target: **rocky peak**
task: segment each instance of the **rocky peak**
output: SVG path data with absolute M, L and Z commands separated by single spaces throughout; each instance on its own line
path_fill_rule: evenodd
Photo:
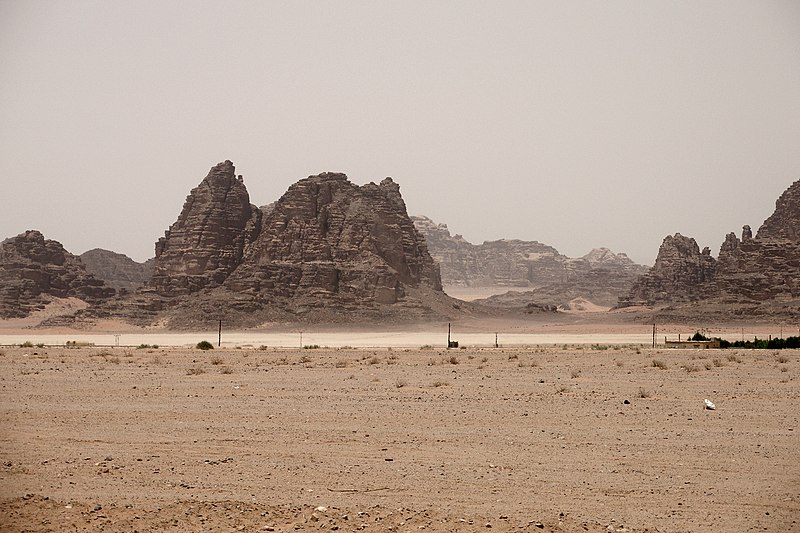
M 88 273 L 80 259 L 67 251 L 57 241 L 45 239 L 40 231 L 30 230 L 6 240 L 0 246 L 0 317 L 24 317 L 34 310 L 41 307 L 52 297 L 66 298 L 75 297 L 91 303 L 112 297 L 115 293 L 114 289 L 105 286 L 103 282 Z
M 672 236 L 667 236 L 663 241 L 653 268 L 635 282 L 626 303 L 645 303 L 649 305 L 662 302 L 696 301 L 702 297 L 706 284 L 713 279 L 716 263 L 707 247 L 701 251 L 695 239 L 677 233 Z
M 776 201 L 776 208 L 772 215 L 764 221 L 757 234 L 757 238 L 763 240 L 769 239 L 774 240 L 783 240 L 795 242 L 800 241 L 800 180 L 793 183 Z
M 371 183 L 360 187 L 350 182 L 344 174 L 325 173 L 303 179 L 291 186 L 264 220 L 260 236 L 252 247 L 252 253 L 226 284 L 231 290 L 255 293 L 263 293 L 286 298 L 317 296 L 316 305 L 327 299 L 366 303 L 394 303 L 405 295 L 404 286 L 426 286 L 440 292 L 441 282 L 438 268 L 430 256 L 424 239 L 409 218 L 397 184 L 388 177 L 378 185 Z
M 247 246 L 254 242 L 259 232 L 262 213 L 257 207 L 250 204 L 249 196 L 241 176 L 235 176 L 235 166 L 227 160 L 213 167 L 199 185 L 191 191 L 177 220 L 156 243 L 154 274 L 148 286 L 161 295 L 172 296 L 194 292 L 203 288 L 220 286 L 235 268 L 241 263 Z

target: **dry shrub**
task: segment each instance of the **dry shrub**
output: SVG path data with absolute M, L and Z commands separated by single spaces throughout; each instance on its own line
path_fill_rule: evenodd
M 731 362 L 740 363 L 744 362 L 743 361 L 742 359 L 735 354 L 731 354 L 727 356 L 727 360 Z
M 580 371 L 578 370 L 572 370 L 570 374 L 570 378 L 575 379 L 579 377 L 580 375 Z
M 508 360 L 514 360 L 518 359 L 519 355 L 515 353 L 508 355 Z
M 716 367 L 721 367 L 725 366 L 726 363 L 723 360 L 719 359 L 713 359 L 713 365 Z
M 640 387 L 637 392 L 637 397 L 640 398 L 647 398 L 651 397 L 651 393 L 647 390 L 642 387 Z
M 402 388 L 406 386 L 407 385 L 407 381 L 405 379 L 399 378 L 395 381 L 395 387 L 398 388 Z
M 368 360 L 368 364 L 373 365 L 379 364 L 382 361 L 376 356 L 374 356 Z
M 684 368 L 687 373 L 692 373 L 697 372 L 700 370 L 699 367 L 692 365 L 685 365 Z
M 788 372 L 788 367 L 784 366 L 782 367 L 780 367 L 780 372 L 784 373 L 787 372 Z
M 485 356 L 481 358 L 481 363 L 485 363 L 489 361 L 488 357 Z
M 210 363 L 213 365 L 219 365 L 223 363 L 223 359 L 219 356 L 217 355 L 210 357 Z
M 348 366 L 348 361 L 346 360 L 338 360 L 337 362 L 336 360 L 335 367 L 338 368 L 344 368 Z
M 437 387 L 448 386 L 449 384 L 449 382 L 445 381 L 441 381 L 437 380 L 432 383 L 432 387 L 439 388 Z
M 196 365 L 196 366 L 188 368 L 187 371 L 187 375 L 199 375 L 205 373 L 204 369 L 200 365 Z
M 664 361 L 656 359 L 655 358 L 652 362 L 652 366 L 663 370 L 667 369 L 667 365 Z
M 223 374 L 232 374 L 233 372 L 233 371 L 230 367 L 226 366 L 222 366 L 220 369 L 220 373 Z
M 779 355 L 776 359 L 778 363 L 780 363 L 784 364 L 789 362 L 789 358 L 784 355 Z
M 454 356 L 450 356 L 448 360 L 449 363 L 455 365 L 459 364 L 459 361 L 457 357 L 453 355 Z

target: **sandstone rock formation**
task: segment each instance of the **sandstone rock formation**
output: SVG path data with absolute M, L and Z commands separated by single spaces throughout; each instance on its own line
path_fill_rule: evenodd
M 446 224 L 437 224 L 428 217 L 414 216 L 412 220 L 417 228 L 426 238 L 431 255 L 440 264 L 442 281 L 445 286 L 479 287 L 514 287 L 523 288 L 536 287 L 564 280 L 567 275 L 565 264 L 568 259 L 552 247 L 535 241 L 509 240 L 487 241 L 480 245 L 471 244 L 460 235 L 452 236 Z
M 75 297 L 90 303 L 96 303 L 115 294 L 114 289 L 109 287 L 86 271 L 85 267 L 79 258 L 65 250 L 61 244 L 53 240 L 46 240 L 40 232 L 31 230 L 4 241 L 0 246 L 0 317 L 7 318 L 25 317 L 33 311 L 41 308 L 53 297 L 64 298 Z
M 687 302 L 699 300 L 706 291 L 706 284 L 713 279 L 716 263 L 708 248 L 704 248 L 701 253 L 696 240 L 677 233 L 673 236 L 667 236 L 663 241 L 654 265 L 650 271 L 635 282 L 627 299 L 627 304 L 638 303 L 649 305 L 666 302 Z
M 148 286 L 163 296 L 183 295 L 222 285 L 230 273 L 242 262 L 246 247 L 256 239 L 260 230 L 262 214 L 261 210 L 250 204 L 249 197 L 241 176 L 235 176 L 233 163 L 225 161 L 213 167 L 205 178 L 188 196 L 178 219 L 156 244 L 154 272 Z
M 358 305 L 375 303 L 392 304 L 405 296 L 404 287 L 424 285 L 434 290 L 442 290 L 439 270 L 429 254 L 424 239 L 416 230 L 408 215 L 397 184 L 388 177 L 378 185 L 371 183 L 360 187 L 351 183 L 344 174 L 326 173 L 304 179 L 291 186 L 264 220 L 259 236 L 245 260 L 226 282 L 226 287 L 236 292 L 261 293 L 284 298 L 304 297 L 308 306 L 323 305 L 326 300 L 335 299 L 341 304 Z
M 154 260 L 151 259 L 143 263 L 138 263 L 126 255 L 107 250 L 97 248 L 83 253 L 79 257 L 84 264 L 87 272 L 104 281 L 106 285 L 122 292 L 126 291 L 131 292 L 141 287 L 152 277 Z
M 628 297 L 621 299 L 620 306 L 642 303 L 649 305 L 678 305 L 678 313 L 726 314 L 730 316 L 785 315 L 800 316 L 800 180 L 788 188 L 776 202 L 776 210 L 763 224 L 754 238 L 750 226 L 743 226 L 741 240 L 733 233 L 727 234 L 716 262 L 705 249 L 701 255 L 694 240 L 678 236 L 666 238 L 653 269 L 637 281 Z M 691 301 L 692 307 L 680 306 Z
M 433 299 L 443 309 L 451 304 L 442 292 L 439 268 L 430 256 L 423 236 L 418 232 L 408 216 L 397 184 L 387 177 L 379 184 L 353 185 L 344 174 L 325 173 L 298 181 L 276 202 L 260 208 L 251 205 L 242 179 L 235 177 L 233 165 L 228 161 L 217 165 L 187 199 L 179 218 L 156 244 L 155 273 L 136 302 L 141 316 L 154 311 L 168 315 L 174 327 L 192 327 L 222 317 L 244 325 L 255 325 L 266 320 L 318 319 L 333 320 L 393 314 L 411 319 L 432 312 Z

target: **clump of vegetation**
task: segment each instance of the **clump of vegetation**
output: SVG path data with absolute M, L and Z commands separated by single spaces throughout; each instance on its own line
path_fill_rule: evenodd
M 368 364 L 373 365 L 380 363 L 381 360 L 376 356 L 374 356 L 368 360 Z
M 570 375 L 572 379 L 575 379 L 579 377 L 580 375 L 580 371 L 578 370 L 572 370 Z
M 32 342 L 28 341 L 22 342 L 19 346 L 23 348 L 31 348 L 34 346 Z
M 731 362 L 742 363 L 742 359 L 740 358 L 735 354 L 731 354 L 727 356 L 727 360 Z
M 454 356 L 450 356 L 448 360 L 449 363 L 455 365 L 459 364 L 459 361 L 457 357 L 453 355 Z
M 219 365 L 223 363 L 223 359 L 219 356 L 215 355 L 210 358 L 210 363 L 213 365 Z
M 655 359 L 652 362 L 652 366 L 663 370 L 667 369 L 667 364 L 661 360 Z
M 38 348 L 44 348 L 45 346 L 45 344 L 43 343 L 37 343 L 36 346 Z
M 320 347 L 319 345 L 315 344 L 311 345 L 305 345 L 304 344 L 303 349 L 309 350 L 310 349 L 319 349 Z
M 346 360 L 339 360 L 335 363 L 335 367 L 338 368 L 344 368 L 348 366 L 348 361 Z
M 303 364 L 309 363 L 313 360 L 310 357 L 306 356 L 302 356 L 300 359 L 300 363 Z
M 137 349 L 141 349 L 158 348 L 158 345 L 143 344 L 139 344 L 141 345 L 137 346 Z
M 696 366 L 692 365 L 686 365 L 685 364 L 684 369 L 687 373 L 692 373 L 700 371 L 698 370 L 700 369 Z
M 232 374 L 233 372 L 233 371 L 230 367 L 226 366 L 224 366 L 220 368 L 220 373 L 223 374 Z
M 213 345 L 209 342 L 204 340 L 197 343 L 196 348 L 196 349 L 205 350 L 209 350 L 214 349 Z
M 777 362 L 780 363 L 784 364 L 789 362 L 789 358 L 785 356 L 781 355 L 776 358 Z
M 196 366 L 188 368 L 187 371 L 187 375 L 199 375 L 205 373 L 204 369 L 200 365 L 196 365 Z
M 443 387 L 443 386 L 447 386 L 450 384 L 446 381 L 437 381 L 439 380 L 432 382 L 432 386 L 436 388 Z
M 713 359 L 713 365 L 716 367 L 721 367 L 725 366 L 725 362 L 723 360 L 719 359 Z
M 427 344 L 420 347 L 420 350 L 432 350 L 434 346 Z
M 641 398 L 647 398 L 651 397 L 651 393 L 647 390 L 642 387 L 641 386 L 638 390 L 636 397 Z
M 258 349 L 263 351 L 268 349 L 268 346 L 264 345 L 260 345 Z
M 509 353 L 508 359 L 509 361 L 513 360 L 517 360 L 518 358 L 518 354 L 514 353 L 510 354 Z

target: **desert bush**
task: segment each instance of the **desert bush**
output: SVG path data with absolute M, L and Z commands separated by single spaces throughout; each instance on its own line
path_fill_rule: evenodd
M 435 381 L 432 384 L 433 387 L 438 388 L 443 386 L 447 386 L 450 384 L 446 381 L 442 381 L 439 380 Z
M 731 362 L 742 363 L 743 360 L 735 354 L 731 354 L 727 356 L 727 360 Z
M 789 358 L 783 355 L 781 355 L 776 358 L 776 362 L 784 364 L 789 362 Z
M 686 365 L 685 364 L 684 369 L 687 373 L 692 373 L 697 372 L 700 370 L 697 366 L 691 365 Z
M 36 346 L 38 348 L 44 348 L 45 346 L 45 344 L 43 343 L 37 343 Z
M 788 367 L 784 366 L 779 368 L 782 373 L 788 372 Z
M 220 373 L 223 374 L 232 374 L 233 372 L 233 371 L 230 367 L 226 366 L 222 366 L 220 369 Z
M 339 360 L 335 363 L 335 367 L 338 368 L 344 368 L 348 366 L 348 361 L 346 360 Z
M 667 364 L 661 360 L 655 359 L 652 362 L 652 366 L 664 370 L 662 369 L 667 369 Z
M 453 355 L 448 358 L 448 362 L 451 364 L 455 365 L 459 364 L 459 361 L 457 357 Z
M 204 369 L 200 365 L 196 365 L 187 369 L 187 375 L 199 375 L 205 373 Z
M 32 342 L 28 341 L 22 342 L 19 346 L 23 348 L 31 348 L 34 346 Z
M 223 363 L 223 358 L 217 355 L 215 355 L 210 358 L 209 362 L 213 365 L 219 365 Z
M 420 347 L 420 350 L 432 350 L 434 346 L 427 344 Z
M 488 357 L 485 356 L 481 358 L 481 363 L 485 363 L 488 362 Z
M 302 356 L 300 359 L 300 363 L 304 364 L 309 363 L 313 360 L 308 356 Z
M 622 367 L 624 366 L 624 362 L 621 360 L 617 360 L 615 363 L 617 367 Z
M 579 377 L 580 375 L 580 371 L 578 370 L 572 370 L 570 376 L 573 379 L 575 379 Z
M 199 342 L 198 342 L 196 346 L 196 349 L 205 350 L 209 350 L 214 348 L 212 344 L 209 342 L 204 340 Z
M 313 349 L 319 349 L 320 347 L 319 345 L 315 344 L 311 345 L 304 345 L 303 348 L 304 349 L 308 350 Z
M 713 361 L 712 362 L 715 367 L 721 367 L 725 366 L 725 362 L 723 360 L 719 359 L 713 359 Z
M 376 356 L 373 356 L 368 360 L 368 364 L 372 365 L 379 364 L 381 360 Z
M 569 391 L 569 388 L 565 386 L 560 386 L 556 388 L 556 393 L 558 394 L 562 394 Z
M 513 360 L 517 360 L 519 356 L 515 353 L 513 353 L 509 355 L 508 358 L 509 361 Z
M 707 370 L 711 370 L 713 367 L 711 363 L 707 362 L 704 364 L 704 368 Z
M 264 351 L 268 349 L 268 346 L 264 345 L 260 345 L 258 349 L 262 351 Z
M 651 397 L 651 393 L 647 390 L 642 387 L 640 387 L 637 392 L 637 397 L 640 398 L 647 398 Z

